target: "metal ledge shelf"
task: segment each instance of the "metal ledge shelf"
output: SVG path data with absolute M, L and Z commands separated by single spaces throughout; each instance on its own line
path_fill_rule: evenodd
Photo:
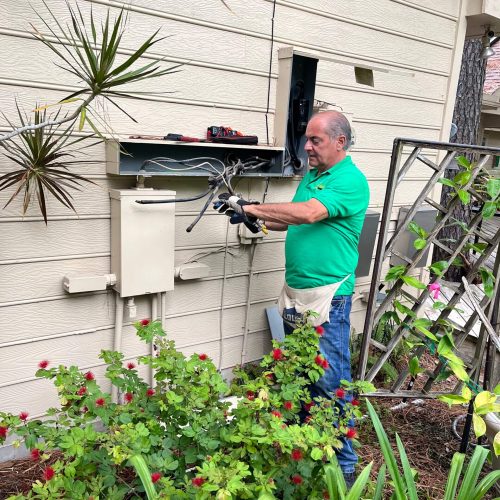
M 214 158 L 221 161 L 225 161 L 229 155 L 234 155 L 244 161 L 256 156 L 270 161 L 270 166 L 242 174 L 246 177 L 290 177 L 295 175 L 291 166 L 284 167 L 284 161 L 285 151 L 284 147 L 267 146 L 255 145 L 257 146 L 229 144 L 194 142 L 190 143 L 178 141 L 134 139 L 127 139 L 121 140 L 111 139 L 106 141 L 106 168 L 108 174 L 127 176 L 138 176 L 146 160 L 160 157 L 181 160 L 204 157 Z M 149 176 L 208 176 L 209 172 L 202 169 L 191 169 L 178 163 L 172 163 L 168 166 L 179 170 L 177 171 L 169 170 L 158 165 L 149 163 L 141 172 Z M 220 171 L 221 167 L 219 161 L 207 161 Z

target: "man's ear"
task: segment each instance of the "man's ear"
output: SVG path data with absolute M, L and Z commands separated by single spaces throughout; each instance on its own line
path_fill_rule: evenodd
M 339 135 L 337 138 L 337 149 L 338 151 L 343 150 L 346 144 L 346 137 L 343 135 Z

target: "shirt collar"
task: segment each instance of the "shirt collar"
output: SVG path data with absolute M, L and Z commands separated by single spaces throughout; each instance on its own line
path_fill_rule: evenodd
M 350 155 L 346 155 L 346 157 L 336 164 L 331 167 L 327 170 L 318 175 L 318 169 L 316 168 L 311 168 L 310 171 L 312 175 L 313 173 L 315 178 L 319 177 L 323 175 L 331 175 L 333 171 L 337 169 L 338 167 L 352 163 L 352 160 Z

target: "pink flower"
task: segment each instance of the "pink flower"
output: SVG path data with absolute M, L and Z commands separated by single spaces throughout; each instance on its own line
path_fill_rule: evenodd
M 154 389 L 150 388 L 148 390 L 147 388 L 146 395 L 149 397 L 153 396 L 155 393 Z
M 246 392 L 247 399 L 251 401 L 253 401 L 255 398 L 255 394 L 254 392 L 249 390 L 249 391 Z
M 291 479 L 294 484 L 298 485 L 302 483 L 303 481 L 302 477 L 298 474 L 294 474 Z
M 270 413 L 274 416 L 278 418 L 281 418 L 282 416 L 283 415 L 279 412 L 280 411 L 274 410 Z
M 99 398 L 95 401 L 95 405 L 99 407 L 101 407 L 105 405 L 105 399 L 103 398 Z
M 124 398 L 127 403 L 128 403 L 132 402 L 133 398 L 133 394 L 129 392 L 127 392 L 126 394 L 125 392 Z
M 29 414 L 26 412 L 24 411 L 19 414 L 19 417 L 22 421 L 26 421 L 28 418 Z
M 205 480 L 204 478 L 200 477 L 196 477 L 192 479 L 192 484 L 196 487 L 200 487 L 204 484 Z
M 49 481 L 54 477 L 55 473 L 54 469 L 51 467 L 49 466 L 45 468 L 43 473 L 43 477 L 45 481 Z
M 40 450 L 37 448 L 33 448 L 35 449 L 31 450 L 30 455 L 31 459 L 36 461 L 40 459 Z
M 41 369 L 46 369 L 49 363 L 49 361 L 47 360 L 43 360 L 39 362 L 38 367 Z
M 343 399 L 345 396 L 345 391 L 343 389 L 339 388 L 335 391 L 336 398 L 337 397 Z
M 6 426 L 0 426 L 0 438 L 5 439 L 7 437 L 8 427 Z
M 316 333 L 320 336 L 322 336 L 324 333 L 324 328 L 320 325 L 315 328 Z
M 151 479 L 153 483 L 156 483 L 162 477 L 161 473 L 157 472 L 153 472 L 151 475 Z
M 270 382 L 274 382 L 274 374 L 272 373 L 268 373 L 265 376 Z
M 357 431 L 353 428 L 348 428 L 347 433 L 346 431 L 346 436 L 348 439 L 352 439 L 356 437 L 357 433 Z
M 204 354 L 200 354 L 199 357 L 200 360 L 203 361 L 207 360 L 208 356 L 207 354 L 203 353 Z
M 84 376 L 87 381 L 91 381 L 96 379 L 95 378 L 94 374 L 90 371 L 87 371 Z
M 274 360 L 277 361 L 281 360 L 283 357 L 283 353 L 281 349 L 277 348 L 272 351 L 272 355 Z
M 284 404 L 284 408 L 287 410 L 292 410 L 293 406 L 293 403 L 290 401 L 285 401 Z
M 77 395 L 82 396 L 85 394 L 86 394 L 87 390 L 86 387 L 82 386 L 77 392 Z
M 441 287 L 439 283 L 438 282 L 434 282 L 434 283 L 428 285 L 428 288 L 431 295 L 434 299 L 438 299 L 439 297 L 440 289 Z
M 127 364 L 127 368 L 130 370 L 134 369 L 136 365 L 132 362 L 130 362 Z
M 150 321 L 149 319 L 144 319 L 140 321 L 140 323 L 142 326 L 146 326 L 149 325 Z
M 293 449 L 291 453 L 291 459 L 294 461 L 299 461 L 303 459 L 303 455 L 301 450 L 299 449 Z

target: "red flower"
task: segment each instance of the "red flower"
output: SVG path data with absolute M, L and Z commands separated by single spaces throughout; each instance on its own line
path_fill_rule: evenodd
M 133 398 L 133 394 L 129 392 L 127 392 L 126 394 L 125 392 L 124 398 L 127 403 L 128 403 L 132 402 Z
M 192 484 L 196 487 L 200 487 L 204 484 L 205 480 L 204 478 L 200 477 L 196 477 L 192 479 Z
M 40 458 L 40 450 L 37 448 L 33 448 L 35 449 L 31 450 L 30 455 L 32 460 L 39 460 Z
M 85 375 L 84 374 L 86 380 L 89 381 L 95 380 L 95 377 L 93 373 L 89 371 L 90 372 L 86 372 Z
M 1 438 L 5 439 L 7 435 L 8 429 L 8 427 L 6 426 L 0 426 L 0 438 Z
M 101 407 L 105 405 L 105 399 L 103 398 L 98 398 L 95 402 L 96 406 Z
M 294 474 L 291 479 L 294 484 L 298 485 L 302 483 L 303 481 L 302 477 L 298 474 Z
M 284 404 L 284 408 L 287 410 L 292 410 L 293 406 L 293 403 L 290 401 L 285 401 Z
M 246 392 L 246 396 L 248 400 L 253 401 L 255 398 L 255 394 L 254 392 L 249 390 L 249 391 Z
M 273 380 L 274 382 L 274 374 L 272 373 L 267 373 L 265 376 L 266 378 L 272 382 Z
M 326 500 L 330 500 L 330 498 L 329 493 L 325 490 L 323 493 L 323 499 Z
M 160 472 L 153 472 L 151 475 L 151 479 L 153 483 L 156 483 L 162 476 Z
M 82 386 L 77 392 L 77 395 L 82 396 L 85 394 L 86 394 L 87 390 L 86 387 Z
M 291 459 L 295 461 L 299 461 L 303 459 L 303 455 L 301 450 L 299 449 L 293 449 L 291 453 Z
M 354 398 L 351 402 L 352 405 L 355 406 L 359 406 L 360 404 L 359 400 L 355 399 Z
M 272 351 L 272 355 L 274 360 L 277 361 L 281 360 L 283 357 L 283 353 L 281 349 L 277 348 Z
M 83 414 L 88 412 L 88 408 L 89 407 L 86 406 L 82 407 L 81 412 L 82 414 L 83 412 Z
M 136 366 L 133 362 L 129 362 L 127 365 L 127 368 L 130 370 L 134 369 Z
M 274 410 L 270 413 L 274 416 L 278 418 L 281 418 L 282 416 L 283 415 L 279 412 L 280 411 Z
M 322 355 L 317 355 L 315 358 L 315 363 L 320 366 L 323 366 L 323 364 L 325 360 Z
M 313 416 L 312 415 L 308 415 L 304 420 L 304 423 L 308 424 L 313 420 Z
M 343 389 L 339 388 L 335 391 L 336 398 L 337 397 L 343 399 L 345 396 L 345 391 Z
M 39 362 L 38 367 L 41 369 L 46 369 L 49 363 L 49 361 L 47 360 L 43 360 Z
M 49 466 L 44 469 L 43 476 L 44 480 L 49 481 L 54 477 L 55 473 L 54 469 L 51 467 Z
M 148 319 L 144 319 L 140 321 L 140 324 L 143 326 L 147 326 L 150 322 L 150 320 Z
M 325 359 L 323 359 L 321 367 L 322 366 L 325 370 L 328 369 L 329 365 L 327 360 Z
M 346 436 L 348 439 L 352 439 L 356 437 L 357 433 L 358 432 L 354 429 L 356 428 L 348 428 L 346 435 Z
M 207 360 L 208 356 L 207 354 L 203 353 L 204 354 L 200 354 L 199 357 L 200 360 L 203 361 Z
M 150 388 L 148 390 L 147 388 L 146 395 L 149 397 L 153 396 L 155 393 L 154 389 Z
M 24 411 L 19 414 L 19 417 L 22 421 L 26 421 L 29 415 L 27 412 Z
M 304 404 L 304 409 L 309 412 L 312 407 L 314 406 L 314 402 L 309 402 Z
M 317 326 L 315 329 L 316 333 L 320 336 L 322 336 L 323 335 L 325 330 L 324 329 L 322 326 Z

